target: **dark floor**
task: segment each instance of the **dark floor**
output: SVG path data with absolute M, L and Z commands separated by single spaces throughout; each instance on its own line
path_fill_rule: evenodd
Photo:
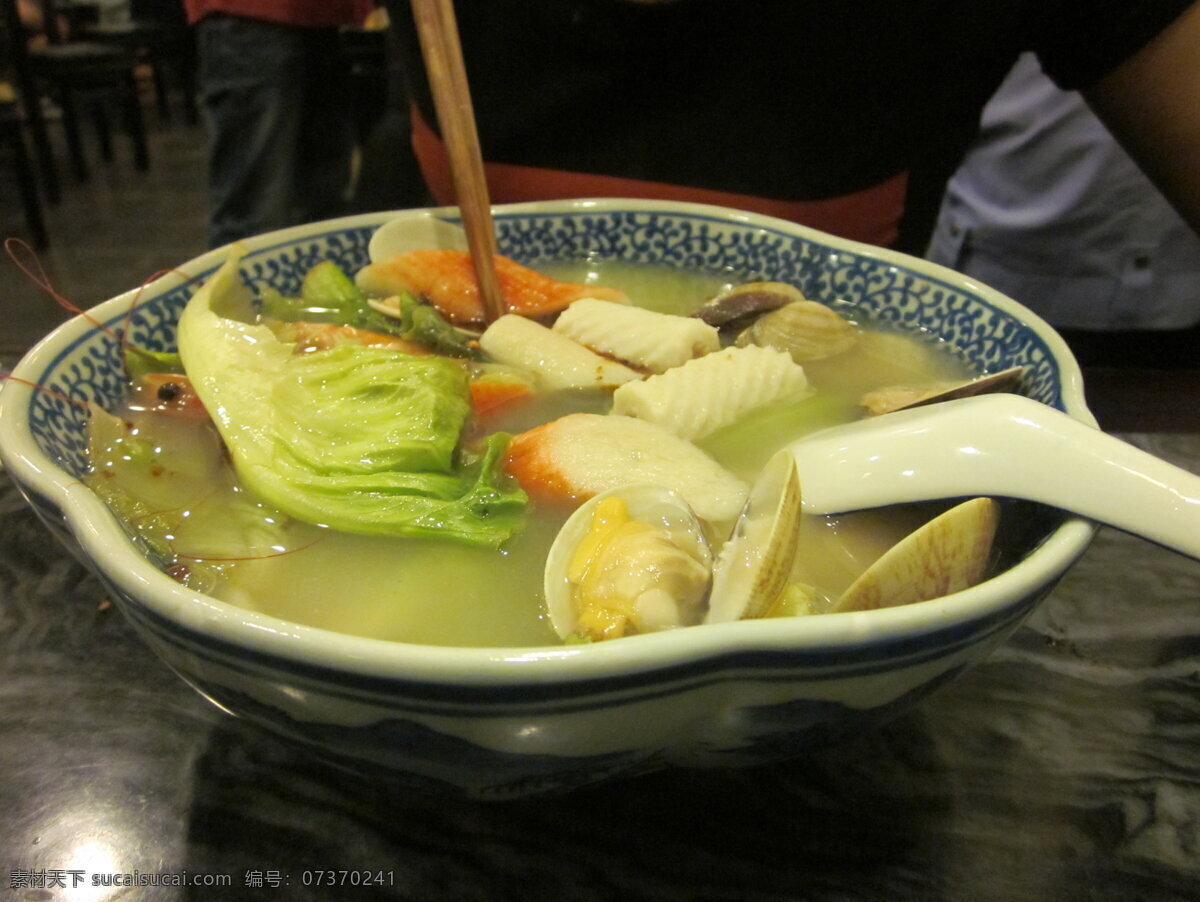
M 57 123 L 51 122 L 52 138 L 60 148 L 58 159 L 63 198 L 59 205 L 43 205 L 50 246 L 37 254 L 51 284 L 64 298 L 84 309 L 137 285 L 156 272 L 188 259 L 205 250 L 205 133 L 202 125 L 188 125 L 179 114 L 168 124 L 158 119 L 151 108 L 146 113 L 150 139 L 150 167 L 142 173 L 133 166 L 131 146 L 121 133 L 115 136 L 113 161 L 104 162 L 94 141 L 88 145 L 91 176 L 87 183 L 75 181 L 68 170 Z M 0 359 L 8 363 L 69 314 L 25 275 L 6 254 L 0 257 Z M 0 237 L 30 238 L 23 216 L 11 166 L 6 158 L 0 174 Z
M 87 184 L 73 181 L 63 165 L 63 202 L 44 208 L 51 245 L 38 256 L 56 292 L 83 309 L 137 285 L 155 273 L 188 259 L 205 250 L 205 133 L 202 125 L 189 125 L 178 115 L 168 124 L 147 109 L 151 160 L 148 172 L 136 171 L 128 144 L 117 140 L 115 160 L 106 164 L 92 146 L 93 175 Z M 1174 335 L 1066 336 L 1085 364 L 1085 379 L 1089 400 L 1103 427 L 1111 431 L 1200 431 L 1200 329 Z M 69 315 L 4 255 L 0 260 L 0 365 L 10 366 L 31 344 Z M 8 159 L 0 161 L 0 237 L 28 237 Z

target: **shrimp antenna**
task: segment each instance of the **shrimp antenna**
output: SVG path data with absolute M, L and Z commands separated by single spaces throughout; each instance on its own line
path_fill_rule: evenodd
M 160 278 L 173 273 L 186 281 L 190 276 L 181 270 L 173 268 L 166 268 L 155 271 L 140 284 L 127 313 L 123 321 L 121 340 L 122 348 L 127 344 L 125 338 L 128 334 L 134 312 L 141 300 L 142 294 L 149 285 Z
M 115 340 L 119 340 L 119 336 L 106 326 L 98 321 L 84 310 L 73 303 L 56 290 L 44 269 L 37 253 L 29 244 L 20 238 L 10 237 L 4 243 L 6 253 L 19 270 L 36 286 L 51 297 L 54 301 L 69 312 L 81 316 Z
M 82 400 L 70 397 L 57 390 L 13 375 L 7 370 L 0 370 L 0 381 L 9 381 L 27 386 L 50 397 L 90 412 L 89 404 Z

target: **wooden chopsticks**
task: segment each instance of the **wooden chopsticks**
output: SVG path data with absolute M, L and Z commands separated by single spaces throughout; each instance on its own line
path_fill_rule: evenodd
M 497 250 L 489 197 L 471 99 L 464 66 L 459 35 L 451 0 L 412 0 L 413 10 L 440 128 L 447 151 L 458 204 L 463 220 L 486 322 L 491 323 L 507 310 L 499 286 L 494 260 Z

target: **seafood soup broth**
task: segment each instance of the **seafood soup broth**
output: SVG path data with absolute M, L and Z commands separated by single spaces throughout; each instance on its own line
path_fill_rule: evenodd
M 239 491 L 213 428 L 206 423 L 183 423 L 126 412 L 161 458 L 150 491 L 162 493 L 153 509 L 124 517 L 152 517 L 176 556 L 170 572 L 185 583 L 227 602 L 297 623 L 365 637 L 417 643 L 466 646 L 534 646 L 560 643 L 545 616 L 542 586 L 546 552 L 568 512 L 531 503 L 526 528 L 499 551 L 444 541 L 354 535 L 298 524 L 283 546 L 254 539 L 260 518 L 270 518 Z M 859 418 L 858 400 L 866 391 L 895 384 L 928 384 L 971 377 L 966 365 L 947 348 L 857 322 L 864 334 L 855 348 L 833 357 L 803 364 L 814 393 L 805 399 L 762 409 L 697 443 L 741 479 L 751 480 L 774 451 L 810 431 Z M 834 597 L 880 554 L 932 513 L 927 509 L 907 508 L 832 518 L 805 518 L 794 579 L 817 588 L 824 597 Z M 622 288 L 636 303 L 665 313 L 687 314 L 731 283 L 725 278 L 637 264 L 576 264 L 541 265 L 538 270 L 556 278 Z M 517 401 L 489 423 L 489 430 L 519 432 L 573 411 L 607 412 L 609 395 L 577 391 Z M 123 455 L 117 440 L 100 453 L 115 461 Z M 853 309 L 839 309 L 853 321 Z

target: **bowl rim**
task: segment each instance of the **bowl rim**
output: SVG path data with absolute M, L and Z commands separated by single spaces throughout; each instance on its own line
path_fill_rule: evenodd
M 425 645 L 361 637 L 303 625 L 244 609 L 183 587 L 142 555 L 101 499 L 37 448 L 24 415 L 35 389 L 20 380 L 34 381 L 66 347 L 96 327 L 83 316 L 76 316 L 51 331 L 20 360 L 0 397 L 0 457 L 22 492 L 39 494 L 58 508 L 90 564 L 105 580 L 155 618 L 172 623 L 198 641 L 245 649 L 258 655 L 325 670 L 387 679 L 472 686 L 603 680 L 710 662 L 732 661 L 745 654 L 857 653 L 886 642 L 905 643 L 929 633 L 960 630 L 979 620 L 1012 621 L 1033 609 L 1029 599 L 1050 588 L 1086 549 L 1097 527 L 1089 521 L 1070 515 L 1023 560 L 981 584 L 944 598 L 876 611 L 728 623 L 628 637 L 619 642 L 586 645 L 482 648 Z M 1062 404 L 1068 414 L 1095 427 L 1096 423 L 1084 400 L 1081 369 L 1062 338 L 1039 316 L 996 290 L 930 261 L 831 235 L 785 220 L 705 204 L 614 198 L 591 198 L 495 206 L 496 217 L 538 214 L 637 212 L 677 213 L 789 234 L 885 263 L 897 263 L 932 280 L 973 294 L 1025 323 L 1036 332 L 1059 367 Z M 456 206 L 357 214 L 266 233 L 236 243 L 245 251 L 260 251 L 316 235 L 378 225 L 402 215 L 460 220 Z M 204 252 L 138 289 L 131 289 L 88 309 L 87 314 L 103 322 L 142 293 L 159 294 L 202 276 L 222 264 L 235 244 Z

